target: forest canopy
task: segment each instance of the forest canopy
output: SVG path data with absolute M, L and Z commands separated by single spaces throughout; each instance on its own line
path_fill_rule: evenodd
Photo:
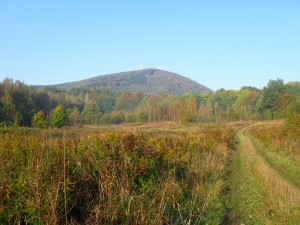
M 282 79 L 270 80 L 264 88 L 260 89 L 253 87 L 245 86 L 238 90 L 230 90 L 220 89 L 210 93 L 194 94 L 188 93 L 181 95 L 167 94 L 152 95 L 139 92 L 125 92 L 121 93 L 108 90 L 84 89 L 75 88 L 70 90 L 61 90 L 54 88 L 37 88 L 33 86 L 29 86 L 21 82 L 6 78 L 0 84 L 0 120 L 1 126 L 20 126 L 51 127 L 74 126 L 82 124 L 93 124 L 97 125 L 106 124 L 114 124 L 136 122 L 149 122 L 172 121 L 181 123 L 204 122 L 223 122 L 243 120 L 268 120 L 285 118 L 292 113 L 296 115 L 300 113 L 300 87 L 299 82 L 290 82 L 285 84 Z

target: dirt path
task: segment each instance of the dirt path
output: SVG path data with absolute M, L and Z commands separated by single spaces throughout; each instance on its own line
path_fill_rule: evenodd
M 288 202 L 300 204 L 300 191 L 279 175 L 277 171 L 269 166 L 261 156 L 257 152 L 251 140 L 247 135 L 247 131 L 252 126 L 247 126 L 249 127 L 244 128 L 237 133 L 238 138 L 243 146 L 242 150 L 242 154 L 247 154 L 247 161 L 250 167 L 255 167 L 260 176 L 261 184 L 265 186 L 273 197 L 277 196 L 285 202 L 290 201 Z
M 250 128 L 256 125 L 251 125 L 242 129 L 237 132 L 237 138 L 239 141 L 239 147 L 236 153 L 232 171 L 231 202 L 232 209 L 231 214 L 231 221 L 235 224 L 300 224 L 300 190 L 295 187 L 277 173 L 278 172 L 267 163 L 263 157 L 259 155 L 247 133 Z

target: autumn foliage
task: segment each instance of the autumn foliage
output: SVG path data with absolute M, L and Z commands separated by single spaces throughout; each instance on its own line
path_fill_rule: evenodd
M 232 130 L 222 127 L 210 126 L 193 133 L 143 132 L 92 132 L 85 130 L 41 130 L 35 129 L 5 130 L 0 136 L 0 224 L 64 224 L 68 223 L 79 224 L 189 224 L 217 224 L 224 220 L 225 210 L 225 198 L 223 194 L 225 186 L 225 167 L 227 160 L 229 148 L 232 144 L 234 134 Z

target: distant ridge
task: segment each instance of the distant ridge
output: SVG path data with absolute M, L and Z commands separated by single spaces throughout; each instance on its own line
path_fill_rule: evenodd
M 149 94 L 156 94 L 167 93 L 179 95 L 185 93 L 208 93 L 212 91 L 205 86 L 198 83 L 188 78 L 178 74 L 166 71 L 155 69 L 143 69 L 139 70 L 117 73 L 98 76 L 83 80 L 53 85 L 45 86 L 48 87 L 54 87 L 58 89 L 66 90 L 70 90 L 74 88 L 87 89 L 104 89 L 119 92 L 136 92 L 140 91 Z

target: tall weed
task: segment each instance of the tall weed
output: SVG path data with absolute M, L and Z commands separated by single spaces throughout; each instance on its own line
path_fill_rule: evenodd
M 225 212 L 223 191 L 225 186 L 225 168 L 228 156 L 228 146 L 232 146 L 234 134 L 232 130 L 222 127 L 211 126 L 206 128 L 201 132 L 186 133 L 142 132 L 96 132 L 69 130 L 41 130 L 37 129 L 22 131 L 14 130 L 6 131 L 0 135 L 0 224 L 17 224 L 21 223 L 38 224 L 63 224 L 67 223 L 110 224 L 220 224 L 224 218 Z

